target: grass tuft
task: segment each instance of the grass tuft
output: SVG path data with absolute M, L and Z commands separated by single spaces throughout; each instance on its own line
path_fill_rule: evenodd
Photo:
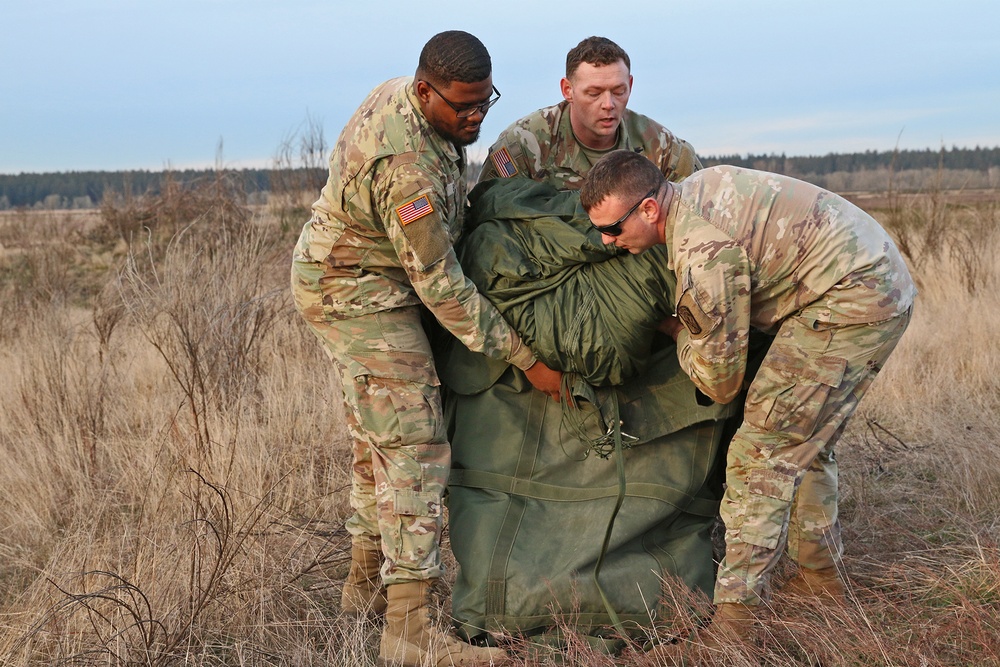
M 44 211 L 0 212 L 0 458 L 0 662 L 5 665 L 375 665 L 380 625 L 340 614 L 339 597 L 351 550 L 343 522 L 349 512 L 350 446 L 335 372 L 290 305 L 287 286 L 293 226 L 282 212 L 251 209 L 223 175 L 207 183 L 166 188 L 158 197 L 108 198 L 99 213 Z M 757 643 L 727 645 L 718 662 L 731 665 L 928 666 L 1000 665 L 1000 354 L 1000 282 L 997 204 L 956 205 L 927 195 L 878 214 L 909 253 L 922 288 L 911 327 L 847 430 L 839 449 L 849 600 L 843 605 L 821 605 L 774 591 Z M 572 600 L 563 600 L 556 651 L 524 637 L 506 637 L 519 665 L 657 665 L 645 649 L 655 640 L 687 637 L 691 625 L 651 619 L 651 631 L 615 645 L 616 654 L 573 627 Z M 678 618 L 709 614 L 708 602 L 665 582 L 663 596 Z M 449 580 L 443 581 L 439 612 L 447 621 Z

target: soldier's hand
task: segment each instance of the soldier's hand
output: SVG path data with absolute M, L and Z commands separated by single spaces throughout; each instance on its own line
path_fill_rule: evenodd
M 555 400 L 559 400 L 562 377 L 562 373 L 558 370 L 552 369 L 539 360 L 524 372 L 529 381 L 536 389 L 545 393 Z
M 671 315 L 662 321 L 657 327 L 659 331 L 668 335 L 676 342 L 679 333 L 683 326 L 683 325 L 677 316 Z

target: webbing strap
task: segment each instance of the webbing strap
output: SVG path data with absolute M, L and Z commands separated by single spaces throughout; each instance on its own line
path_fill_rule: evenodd
M 575 488 L 537 482 L 530 479 L 534 471 L 542 440 L 540 431 L 544 426 L 544 419 L 549 403 L 548 397 L 540 392 L 531 392 L 519 454 L 513 475 L 466 469 L 451 469 L 448 485 L 495 491 L 511 496 L 493 546 L 485 590 L 484 608 L 488 632 L 503 630 L 493 625 L 506 616 L 507 569 L 513 552 L 515 539 L 525 518 L 526 499 L 573 502 L 615 497 L 615 503 L 593 573 L 595 585 L 613 627 L 624 637 L 627 633 L 618 615 L 600 584 L 599 577 L 612 537 L 614 525 L 626 497 L 646 498 L 662 501 L 690 514 L 703 517 L 714 517 L 718 514 L 719 502 L 693 496 L 677 488 L 649 482 L 629 483 L 626 476 L 618 391 L 611 391 L 613 444 L 618 484 L 613 486 Z
M 621 423 L 618 412 L 617 392 L 612 392 L 612 406 L 614 414 L 613 431 L 614 437 L 616 468 L 619 481 L 616 503 L 608 524 L 602 544 L 600 554 L 594 569 L 594 582 L 603 603 L 613 626 L 623 638 L 627 636 L 625 629 L 599 581 L 599 574 L 607 552 L 616 518 L 624 502 L 626 487 L 624 460 L 621 436 Z
M 449 485 L 487 490 L 546 501 L 563 501 L 567 502 L 586 501 L 615 497 L 619 491 L 619 485 L 581 488 L 566 487 L 523 479 L 498 473 L 465 469 L 452 469 L 449 478 Z M 691 496 L 676 488 L 650 483 L 626 482 L 625 496 L 658 500 L 664 502 L 696 516 L 715 517 L 719 508 L 719 502 Z
M 490 561 L 490 565 L 485 594 L 485 615 L 487 619 L 502 618 L 506 613 L 505 605 L 506 595 L 506 573 L 517 534 L 526 509 L 525 503 L 512 503 L 508 507 L 496 539 Z M 526 424 L 535 425 L 534 429 L 526 428 L 523 436 L 514 478 L 530 476 L 534 468 L 541 440 L 540 431 L 543 427 L 544 417 L 549 400 L 548 396 L 539 391 L 531 391 Z M 478 471 L 464 470 L 452 470 L 450 477 L 455 477 L 457 473 L 472 473 Z M 503 629 L 487 627 L 487 630 L 499 631 Z

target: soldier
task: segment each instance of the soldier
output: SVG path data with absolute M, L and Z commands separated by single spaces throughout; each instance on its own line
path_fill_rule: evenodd
M 421 318 L 423 308 L 470 348 L 521 368 L 535 387 L 557 398 L 561 375 L 542 364 L 462 272 L 452 248 L 461 233 L 466 201 L 465 146 L 476 140 L 486 112 L 501 96 L 492 83 L 490 55 L 478 38 L 457 30 L 433 36 L 422 49 L 415 77 L 395 78 L 375 88 L 347 123 L 331 155 L 329 177 L 294 250 L 291 279 L 295 304 L 339 369 L 344 393 L 348 426 L 353 439 L 352 517 L 346 523 L 352 538 L 352 564 L 342 597 L 344 611 L 386 613 L 386 623 L 380 643 L 380 665 L 484 665 L 505 655 L 500 649 L 473 647 L 433 628 L 427 615 L 430 583 L 442 573 L 439 544 L 442 527 L 441 505 L 450 462 L 437 375 Z
M 705 169 L 677 184 L 669 183 L 652 163 L 631 151 L 614 151 L 595 165 L 581 191 L 581 201 L 604 240 L 634 253 L 665 243 L 669 266 L 678 278 L 675 314 L 661 328 L 676 339 L 680 364 L 702 391 L 718 402 L 728 402 L 740 392 L 744 378 L 749 327 L 776 332 L 776 337 L 749 388 L 743 421 L 729 448 L 723 504 L 726 550 L 713 595 L 717 613 L 701 645 L 718 646 L 720 636 L 750 637 L 767 580 L 785 547 L 800 569 L 791 584 L 796 590 L 841 599 L 845 590 L 840 574 L 842 551 L 837 509 L 838 473 L 833 450 L 845 424 L 907 327 L 916 291 L 904 261 L 889 236 L 871 216 L 835 194 L 786 176 L 726 166 Z M 677 647 L 664 647 L 664 653 L 677 653 Z
M 607 38 L 593 36 L 583 40 L 567 54 L 566 75 L 559 83 L 564 100 L 557 105 L 541 109 L 517 121 L 501 133 L 491 149 L 480 176 L 480 181 L 498 177 L 520 176 L 547 183 L 558 189 L 578 190 L 591 167 L 601 156 L 614 149 L 628 149 L 641 152 L 656 164 L 669 180 L 679 180 L 702 167 L 691 144 L 677 138 L 659 123 L 626 108 L 632 88 L 629 57 L 623 49 Z

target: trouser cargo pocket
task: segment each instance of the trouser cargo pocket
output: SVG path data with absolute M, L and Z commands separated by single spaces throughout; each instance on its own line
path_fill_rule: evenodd
M 796 477 L 794 473 L 765 469 L 751 471 L 748 481 L 746 502 L 747 506 L 743 524 L 740 530 L 740 537 L 744 542 L 769 549 L 777 549 L 784 528 L 787 523 L 796 484 Z

